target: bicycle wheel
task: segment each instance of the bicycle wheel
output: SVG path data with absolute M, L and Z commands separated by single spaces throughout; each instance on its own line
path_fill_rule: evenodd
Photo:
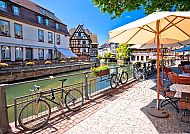
M 30 130 L 35 130 L 40 128 L 44 126 L 48 121 L 50 117 L 51 111 L 50 105 L 45 101 L 40 99 L 41 100 L 34 100 L 28 103 L 22 108 L 18 118 L 18 121 L 20 125 L 23 129 Z
M 121 84 L 125 84 L 128 80 L 128 73 L 126 72 L 122 72 L 120 80 L 121 82 Z
M 66 93 L 65 98 L 65 104 L 68 109 L 72 111 L 76 111 L 80 110 L 80 109 L 82 106 L 84 102 L 84 99 L 82 94 L 79 90 L 75 89 L 71 90 L 70 91 Z
M 115 74 L 111 76 L 110 84 L 112 89 L 116 88 L 118 86 L 118 82 L 119 82 L 116 74 Z

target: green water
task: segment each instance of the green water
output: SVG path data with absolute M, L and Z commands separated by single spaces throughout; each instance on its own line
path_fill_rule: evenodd
M 68 80 L 65 83 L 65 85 L 68 85 L 81 82 L 84 82 L 84 74 L 80 74 L 86 71 L 90 71 L 90 69 L 85 69 L 87 70 L 82 70 L 65 73 L 53 76 L 56 77 L 53 79 L 42 80 L 29 82 L 24 83 L 20 83 L 8 86 L 7 91 L 6 89 L 7 101 L 8 105 L 13 104 L 14 100 L 14 98 L 30 94 L 32 92 L 28 89 L 34 89 L 34 85 L 40 85 L 42 88 L 44 90 L 61 87 L 61 82 L 57 81 L 64 78 L 59 76 L 66 75 L 75 74 L 79 74 L 78 73 L 81 75 L 70 76 L 68 77 L 64 77 Z M 8 109 L 9 116 L 9 120 L 10 122 L 14 121 L 14 114 L 13 107 Z M 130 67 L 131 66 L 127 66 L 125 69 L 129 74 L 129 78 L 131 78 Z M 110 63 L 108 64 L 111 68 L 112 67 L 116 66 L 116 63 Z M 92 79 L 91 78 L 91 74 L 88 75 L 88 80 Z M 111 73 L 115 71 L 112 68 Z M 56 78 L 57 76 L 59 78 Z

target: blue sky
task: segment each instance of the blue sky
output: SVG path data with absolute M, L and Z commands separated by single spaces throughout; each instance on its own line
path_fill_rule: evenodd
M 56 16 L 64 23 L 68 25 L 68 29 L 75 27 L 79 24 L 84 24 L 84 27 L 89 29 L 92 33 L 96 33 L 98 36 L 99 43 L 100 45 L 106 42 L 108 38 L 108 31 L 138 19 L 144 17 L 145 15 L 143 11 L 144 10 L 140 10 L 131 12 L 127 12 L 123 13 L 121 17 L 113 20 L 111 20 L 111 16 L 108 13 L 104 14 L 101 13 L 99 8 L 95 7 L 91 0 L 31 0 L 34 2 L 42 6 L 55 13 Z

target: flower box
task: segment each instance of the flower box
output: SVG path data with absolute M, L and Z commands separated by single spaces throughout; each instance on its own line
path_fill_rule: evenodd
M 93 68 L 93 72 L 96 77 L 100 77 L 106 75 L 107 75 L 111 72 L 110 71 L 109 67 L 104 65 L 105 66 L 96 67 L 98 68 Z
M 110 69 L 106 69 L 108 70 L 103 70 L 96 74 L 96 77 L 99 77 L 110 74 Z

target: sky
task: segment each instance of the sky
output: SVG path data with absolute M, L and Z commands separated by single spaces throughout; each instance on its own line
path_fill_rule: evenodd
M 97 34 L 98 36 L 99 45 L 103 44 L 104 42 L 105 44 L 108 39 L 108 32 L 118 27 L 144 17 L 145 15 L 143 10 L 138 10 L 130 12 L 124 12 L 121 16 L 120 18 L 113 19 L 112 21 L 111 16 L 111 15 L 107 13 L 103 14 L 101 13 L 100 9 L 93 4 L 91 0 L 31 0 L 34 2 L 49 10 L 55 14 L 62 22 L 68 26 L 68 30 L 71 28 L 76 27 L 80 24 L 84 24 L 84 27 L 87 28 L 93 33 Z

